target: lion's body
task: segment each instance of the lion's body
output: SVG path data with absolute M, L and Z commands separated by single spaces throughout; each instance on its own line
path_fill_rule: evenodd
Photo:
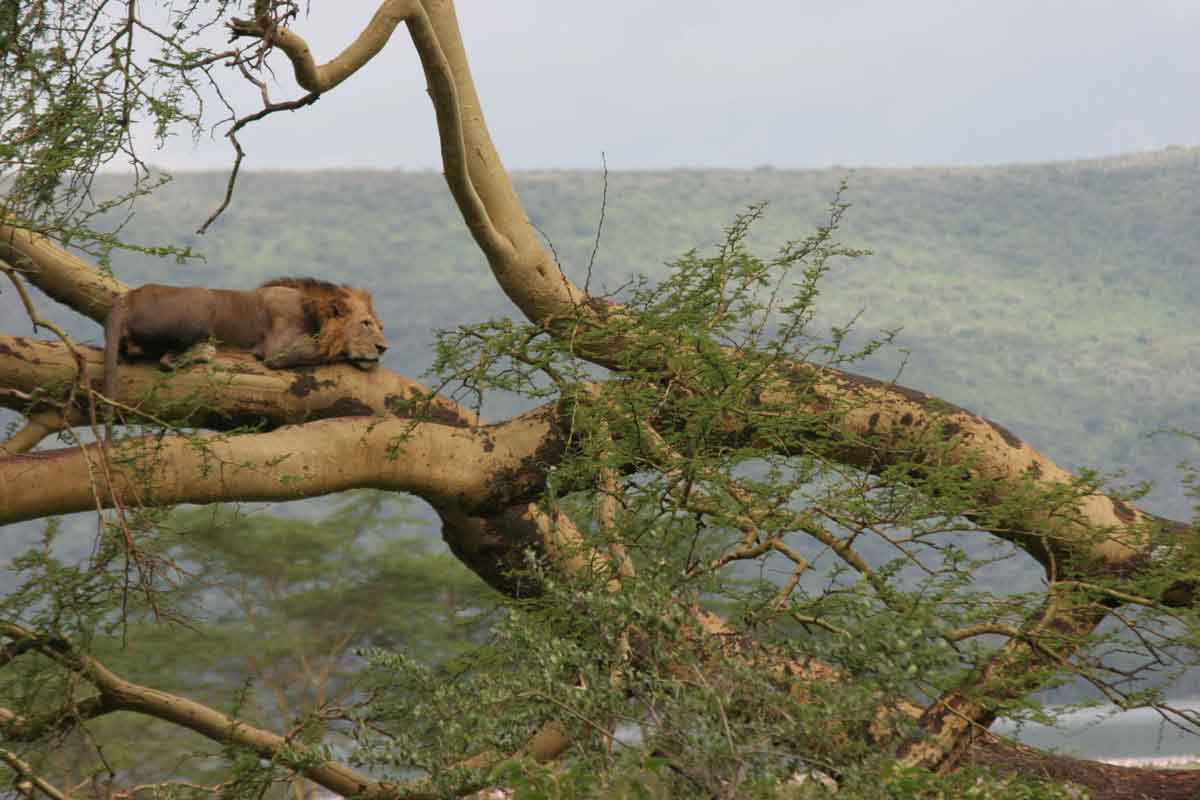
M 249 351 L 273 368 L 347 361 L 363 369 L 373 368 L 388 345 L 368 291 L 308 278 L 282 278 L 267 282 L 255 290 L 242 291 L 148 284 L 126 293 L 114 305 L 105 322 L 105 396 L 114 397 L 119 353 L 157 358 L 170 367 L 179 355 L 190 349 L 197 360 L 210 360 L 215 347 Z

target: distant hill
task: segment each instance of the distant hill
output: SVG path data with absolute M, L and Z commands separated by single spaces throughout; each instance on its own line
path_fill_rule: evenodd
M 842 239 L 875 252 L 830 276 L 821 300 L 825 323 L 843 322 L 863 309 L 859 329 L 866 333 L 903 325 L 900 344 L 911 351 L 901 381 L 940 395 L 1009 426 L 1063 464 L 1130 470 L 1130 477 L 1161 482 L 1147 506 L 1162 513 L 1188 517 L 1191 503 L 1178 487 L 1177 462 L 1200 458 L 1200 449 L 1168 436 L 1145 439 L 1155 429 L 1200 427 L 1200 149 L 1171 148 L 1166 151 L 1090 161 L 981 168 L 954 168 L 632 172 L 609 174 L 603 234 L 591 286 L 618 288 L 634 273 L 663 274 L 665 263 L 691 247 L 708 248 L 737 213 L 755 202 L 770 203 L 753 241 L 765 251 L 812 231 L 843 178 L 848 179 L 850 209 Z M 121 278 L 244 287 L 276 274 L 312 274 L 371 287 L 395 345 L 389 365 L 416 377 L 430 364 L 432 329 L 513 312 L 464 229 L 440 174 L 396 171 L 244 172 L 231 208 L 203 238 L 192 233 L 219 201 L 227 175 L 220 173 L 181 174 L 163 191 L 139 203 L 124 233 L 136 242 L 190 244 L 208 260 L 184 264 L 116 253 L 113 264 Z M 532 220 L 548 236 L 571 278 L 583 282 L 600 212 L 604 176 L 595 172 L 517 173 L 515 182 Z M 893 350 L 877 357 L 861 371 L 891 378 L 904 356 Z M 29 330 L 9 295 L 0 298 L 0 321 L 7 330 Z M 511 409 L 504 400 L 483 410 L 492 419 Z M 82 323 L 75 328 L 97 339 L 98 327 Z

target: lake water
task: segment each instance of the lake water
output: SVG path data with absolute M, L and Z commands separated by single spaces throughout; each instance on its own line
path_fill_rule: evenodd
M 1110 707 L 1097 707 L 1062 715 L 1060 727 L 1055 728 L 1039 725 L 1027 724 L 1018 732 L 1014 723 L 1000 721 L 991 729 L 997 734 L 1016 737 L 1020 741 L 1033 747 L 1091 759 L 1135 759 L 1193 757 L 1200 761 L 1200 735 L 1181 731 L 1152 709 L 1139 709 L 1117 713 Z M 1175 707 L 1200 714 L 1200 700 L 1171 703 Z

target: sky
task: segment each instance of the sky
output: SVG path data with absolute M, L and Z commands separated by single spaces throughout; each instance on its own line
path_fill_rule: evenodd
M 1064 160 L 1200 144 L 1200 3 L 1196 0 L 851 0 L 607 0 L 602 4 L 556 0 L 458 0 L 458 13 L 482 105 L 505 165 L 512 169 L 601 168 L 602 154 L 610 169 L 959 165 Z M 399 28 L 388 47 L 361 71 L 307 110 L 270 117 L 242 135 L 247 169 L 369 168 L 440 169 L 433 114 L 407 32 Z M 356 35 L 377 4 L 366 0 L 312 0 L 310 14 L 294 24 L 321 62 L 331 58 Z M 228 167 L 232 151 L 219 135 L 216 140 L 178 137 L 157 153 L 143 144 L 146 160 L 174 170 Z M 279 62 L 271 88 L 274 101 L 300 96 L 285 62 Z

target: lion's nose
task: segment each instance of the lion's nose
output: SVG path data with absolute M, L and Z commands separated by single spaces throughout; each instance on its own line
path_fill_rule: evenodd
M 388 348 L 388 344 L 376 344 L 377 352 L 378 350 L 378 355 L 382 356 Z

